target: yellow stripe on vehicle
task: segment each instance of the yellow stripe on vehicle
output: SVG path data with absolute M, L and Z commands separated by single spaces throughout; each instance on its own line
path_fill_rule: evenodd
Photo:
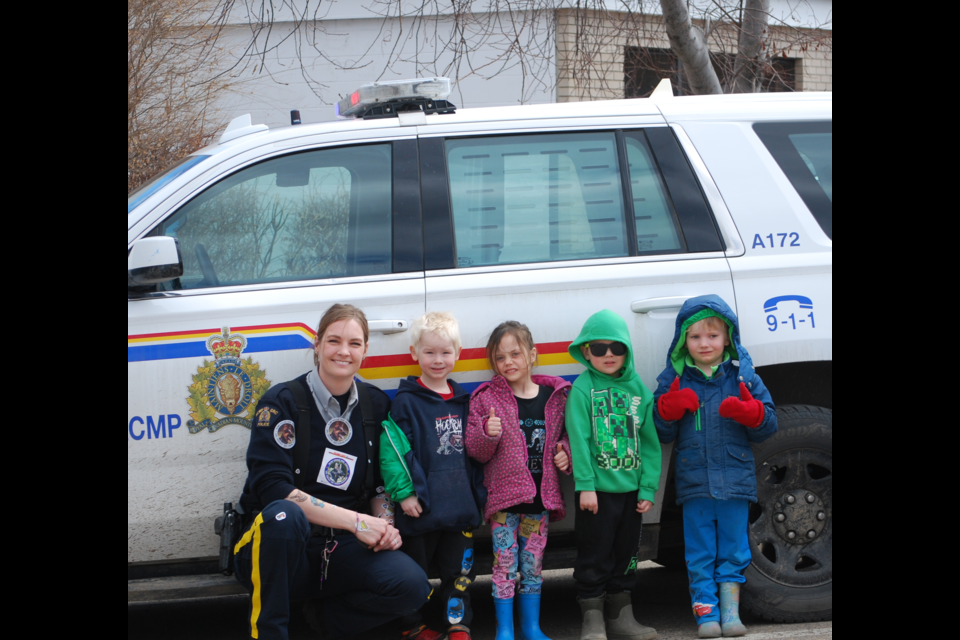
M 361 368 L 358 374 L 367 380 L 394 378 L 400 379 L 410 376 L 418 376 L 422 373 L 420 367 L 415 364 L 407 365 Z M 490 370 L 489 363 L 484 357 L 457 361 L 452 372 L 461 372 Z M 538 355 L 538 362 L 542 366 L 577 364 L 576 360 L 566 352 Z
M 263 522 L 262 513 L 258 514 L 249 530 L 243 535 L 236 545 L 234 553 L 239 553 L 240 549 L 252 540 L 252 564 L 251 581 L 253 585 L 251 621 L 251 638 L 258 638 L 257 623 L 261 608 L 261 589 L 259 565 L 260 546 L 261 536 L 260 527 Z
M 540 365 L 543 366 L 567 364 L 577 364 L 577 362 L 567 351 L 562 353 L 544 354 L 538 354 L 538 360 Z
M 420 376 L 421 370 L 418 365 L 401 365 L 403 366 L 381 367 L 372 367 L 367 369 L 361 368 L 358 374 L 365 379 L 404 378 L 411 375 L 416 376 Z

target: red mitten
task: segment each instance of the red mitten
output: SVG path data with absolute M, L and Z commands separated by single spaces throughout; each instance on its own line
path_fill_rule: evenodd
M 668 392 L 664 393 L 658 400 L 658 409 L 661 417 L 667 421 L 675 421 L 681 419 L 684 415 L 686 411 L 695 412 L 699 409 L 700 402 L 698 397 L 694 391 L 688 388 L 679 389 L 679 377 L 677 377 L 671 385 Z
M 722 417 L 732 419 L 749 428 L 758 428 L 762 422 L 765 414 L 765 409 L 762 402 L 753 398 L 745 384 L 741 382 L 739 386 L 741 398 L 729 397 L 720 402 L 719 412 Z

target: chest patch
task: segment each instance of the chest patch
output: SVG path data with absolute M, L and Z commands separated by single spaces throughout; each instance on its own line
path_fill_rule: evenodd
M 351 424 L 342 418 L 335 418 L 327 422 L 324 430 L 327 440 L 335 446 L 343 446 L 351 441 L 353 434 L 353 429 Z
M 344 490 L 348 488 L 354 472 L 357 457 L 331 449 L 326 449 L 321 465 L 320 472 L 317 479 L 318 483 Z

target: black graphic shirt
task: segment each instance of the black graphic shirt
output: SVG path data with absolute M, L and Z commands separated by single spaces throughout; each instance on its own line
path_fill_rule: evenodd
M 538 394 L 534 398 L 526 399 L 515 397 L 517 402 L 519 423 L 524 435 L 527 444 L 528 456 L 527 466 L 534 480 L 537 490 L 533 503 L 524 503 L 505 510 L 510 513 L 539 513 L 546 510 L 542 502 L 541 491 L 541 483 L 544 464 L 552 464 L 553 457 L 552 452 L 544 452 L 544 443 L 546 438 L 545 419 L 545 408 L 553 389 L 545 385 L 540 385 Z

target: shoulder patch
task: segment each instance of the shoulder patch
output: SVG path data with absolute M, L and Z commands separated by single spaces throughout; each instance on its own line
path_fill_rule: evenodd
M 261 427 L 269 427 L 274 417 L 279 415 L 279 411 L 272 407 L 261 407 L 256 414 L 256 426 Z
M 273 431 L 274 439 L 279 446 L 284 449 L 290 449 L 294 446 L 296 441 L 295 428 L 293 421 L 289 420 L 283 420 L 277 424 Z

